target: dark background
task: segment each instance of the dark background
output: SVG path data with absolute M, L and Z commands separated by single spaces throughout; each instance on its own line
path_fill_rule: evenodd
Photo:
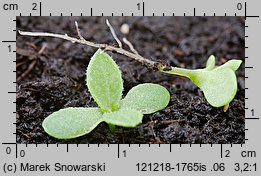
M 46 134 L 41 126 L 43 119 L 53 112 L 66 107 L 82 107 L 97 106 L 88 91 L 85 82 L 85 72 L 90 58 L 97 49 L 85 45 L 77 44 L 54 38 L 21 36 L 17 34 L 17 108 L 17 143 L 244 143 L 245 132 L 244 87 L 244 61 L 236 73 L 238 77 L 238 91 L 227 112 L 223 112 L 223 108 L 214 108 L 207 103 L 201 91 L 188 79 L 155 71 L 131 59 L 119 54 L 108 52 L 120 67 L 124 81 L 124 96 L 134 86 L 141 83 L 150 82 L 161 84 L 171 92 L 171 100 L 167 108 L 153 114 L 144 116 L 143 123 L 135 128 L 124 128 L 118 127 L 115 132 L 111 132 L 106 123 L 101 123 L 97 128 L 87 135 L 71 140 L 58 140 Z M 40 31 L 64 34 L 77 37 L 74 21 L 78 22 L 83 36 L 88 40 L 98 43 L 116 44 L 105 22 L 106 18 L 110 20 L 119 38 L 127 37 L 141 55 L 149 59 L 174 66 L 196 69 L 203 68 L 209 55 L 214 54 L 219 65 L 234 57 L 244 60 L 244 26 L 245 22 L 244 17 L 17 17 L 17 30 Z M 120 32 L 120 26 L 126 22 L 130 28 L 129 34 L 125 35 Z

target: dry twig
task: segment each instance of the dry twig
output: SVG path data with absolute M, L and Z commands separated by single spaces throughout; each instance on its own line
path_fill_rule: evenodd
M 119 48 L 122 48 L 122 44 L 120 40 L 118 38 L 113 28 L 109 22 L 108 18 L 107 20 L 106 18 L 106 23 L 110 30 L 114 39 L 115 39 L 119 46 Z
M 57 34 L 45 32 L 34 32 L 18 31 L 20 35 L 33 36 L 51 37 L 63 39 L 69 41 L 73 43 L 78 43 L 90 46 L 92 47 L 104 49 L 109 51 L 113 51 L 131 58 L 136 60 L 136 61 L 140 62 L 145 65 L 154 69 L 161 69 L 168 68 L 168 66 L 163 65 L 159 63 L 148 59 L 138 54 L 138 53 L 134 48 L 132 44 L 125 38 L 124 40 L 123 38 L 124 43 L 127 44 L 131 51 L 131 52 L 126 50 L 122 48 L 122 44 L 121 42 L 116 35 L 114 30 L 112 26 L 110 24 L 108 20 L 106 20 L 106 22 L 114 38 L 117 42 L 119 46 L 120 47 L 116 47 L 106 44 L 102 44 L 96 43 L 89 41 L 82 37 L 80 30 L 78 26 L 78 24 L 76 21 L 75 23 L 77 34 L 79 38 L 77 38 L 71 37 L 66 34 L 62 35 L 63 34 Z

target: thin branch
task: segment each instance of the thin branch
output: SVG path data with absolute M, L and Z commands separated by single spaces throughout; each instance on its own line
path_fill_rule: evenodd
M 73 43 L 79 43 L 94 47 L 99 48 L 106 48 L 107 46 L 107 44 L 96 44 L 92 42 L 88 41 L 84 40 L 86 39 L 83 40 L 68 36 L 67 34 L 61 35 L 63 34 L 57 34 L 45 32 L 27 32 L 18 30 L 19 34 L 29 36 L 34 36 L 51 37 L 58 38 L 70 41 Z
M 109 22 L 108 18 L 107 20 L 106 18 L 106 23 L 110 30 L 114 39 L 115 39 L 118 44 L 120 48 L 122 48 L 122 44 L 118 37 L 117 36 L 113 28 Z
M 82 36 L 80 32 L 80 29 L 79 29 L 77 21 L 75 21 L 76 30 L 78 35 L 80 39 L 81 40 L 85 40 Z
M 140 55 L 135 49 L 130 41 L 128 41 L 124 36 L 123 41 L 127 46 L 128 44 L 128 46 L 133 53 L 137 55 Z
M 73 43 L 78 43 L 90 46 L 92 47 L 104 49 L 109 51 L 113 51 L 131 58 L 136 60 L 136 61 L 140 62 L 145 65 L 154 69 L 158 69 L 163 70 L 164 68 L 168 68 L 169 67 L 164 65 L 157 62 L 153 61 L 143 57 L 144 56 L 139 55 L 137 51 L 136 51 L 131 43 L 126 39 L 126 41 L 124 38 L 124 42 L 131 48 L 129 49 L 133 52 L 130 52 L 120 47 L 122 46 L 121 42 L 118 42 L 119 46 L 119 48 L 106 44 L 101 44 L 92 42 L 85 39 L 84 39 L 80 33 L 80 30 L 78 26 L 78 25 L 77 21 L 75 24 L 77 32 L 79 39 L 77 38 L 71 37 L 66 34 L 57 34 L 45 32 L 30 32 L 22 31 L 18 30 L 18 31 L 20 35 L 31 36 L 51 37 L 63 39 L 69 41 L 71 41 Z M 118 40 L 119 41 L 112 27 L 111 30 L 112 35 L 113 35 L 116 41 Z M 111 26 L 108 22 L 107 25 Z

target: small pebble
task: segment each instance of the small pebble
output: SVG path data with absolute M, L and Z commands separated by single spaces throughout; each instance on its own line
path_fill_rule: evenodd
M 129 29 L 130 31 L 129 26 L 129 25 L 125 23 L 121 25 L 120 31 L 124 34 L 126 35 L 129 34 Z

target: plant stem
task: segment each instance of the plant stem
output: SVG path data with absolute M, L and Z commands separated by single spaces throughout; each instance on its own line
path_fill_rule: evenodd
M 159 71 L 171 74 L 182 76 L 186 77 L 190 79 L 193 75 L 195 75 L 196 70 L 185 69 L 183 68 L 175 67 L 171 67 L 168 69 L 167 70 L 164 66 L 160 66 L 158 67 Z

